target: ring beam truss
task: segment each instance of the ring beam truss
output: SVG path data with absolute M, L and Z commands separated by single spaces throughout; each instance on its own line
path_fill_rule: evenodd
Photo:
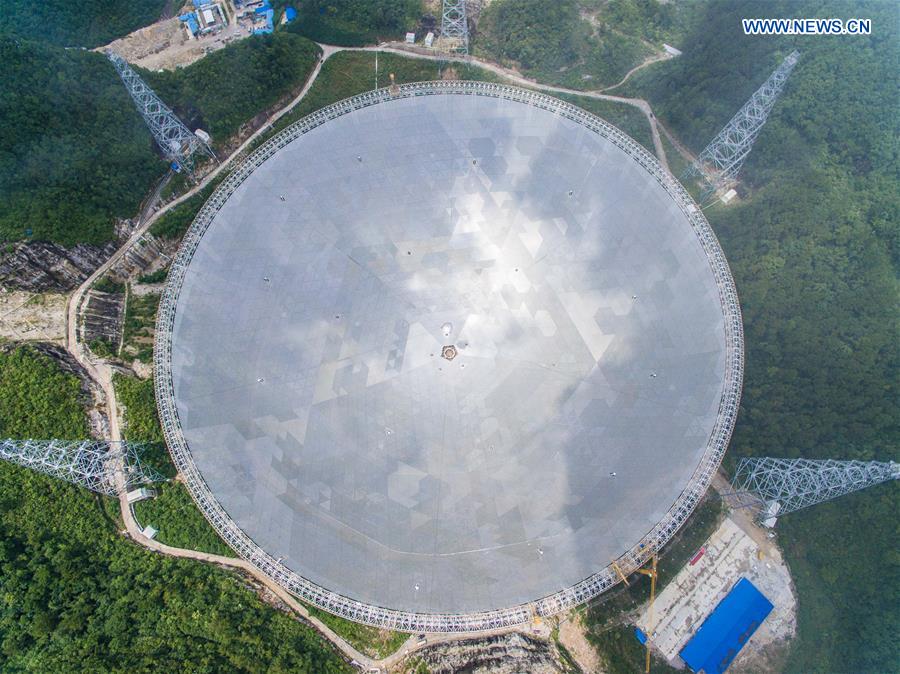
M 717 417 L 703 456 L 690 481 L 660 522 L 614 562 L 626 576 L 639 568 L 678 531 L 705 494 L 727 448 L 737 416 L 744 369 L 743 327 L 736 289 L 722 249 L 707 220 L 686 190 L 648 151 L 623 132 L 594 115 L 555 98 L 532 91 L 499 84 L 463 81 L 409 83 L 396 88 L 375 90 L 329 105 L 299 120 L 265 142 L 224 179 L 199 212 L 170 267 L 169 279 L 159 306 L 154 356 L 156 398 L 164 433 L 173 460 L 201 511 L 223 539 L 241 556 L 291 593 L 335 615 L 375 627 L 410 632 L 475 632 L 523 624 L 538 616 L 550 616 L 585 602 L 617 584 L 621 578 L 612 564 L 574 585 L 533 602 L 512 607 L 467 614 L 414 613 L 380 607 L 357 601 L 312 583 L 265 552 L 235 524 L 213 495 L 194 463 L 179 422 L 171 368 L 172 338 L 178 298 L 189 264 L 214 216 L 239 185 L 260 165 L 284 147 L 316 127 L 355 110 L 401 98 L 435 95 L 487 96 L 515 101 L 547 110 L 578 123 L 614 143 L 647 171 L 668 193 L 686 215 L 705 253 L 715 278 L 724 319 L 726 350 L 725 376 Z

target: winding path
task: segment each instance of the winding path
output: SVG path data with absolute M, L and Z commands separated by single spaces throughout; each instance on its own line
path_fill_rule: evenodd
M 503 77 L 513 83 L 540 90 L 622 103 L 639 108 L 650 124 L 656 155 L 668 171 L 668 166 L 656 120 L 648 103 L 641 99 L 619 97 L 595 91 L 583 91 L 541 84 L 524 77 L 512 70 L 472 56 L 446 56 L 403 47 L 396 42 L 374 47 L 346 48 L 320 44 L 323 54 L 298 95 L 272 116 L 201 181 L 186 193 L 154 212 L 164 180 L 155 188 L 139 218 L 139 224 L 120 248 L 102 265 L 95 270 L 69 297 L 66 308 L 66 348 L 103 390 L 109 421 L 109 440 L 122 440 L 117 402 L 112 380 L 113 369 L 107 362 L 92 360 L 78 333 L 78 315 L 87 292 L 91 285 L 122 259 L 160 217 L 199 192 L 236 160 L 279 119 L 290 112 L 307 94 L 317 78 L 325 61 L 339 51 L 383 51 L 421 59 L 472 63 Z M 193 559 L 239 570 L 255 578 L 330 640 L 349 660 L 366 669 L 389 669 L 410 653 L 425 646 L 413 634 L 394 654 L 382 659 L 375 659 L 362 654 L 320 620 L 310 614 L 306 608 L 284 589 L 243 559 L 233 558 L 169 546 L 144 536 L 124 493 L 120 497 L 120 509 L 127 533 L 133 540 L 148 549 L 175 557 Z M 429 635 L 428 644 L 460 640 L 466 634 Z M 518 628 L 505 628 L 481 633 L 480 637 L 513 632 Z M 682 147 L 666 132 L 675 147 L 682 151 Z
M 386 43 L 375 47 L 353 48 L 335 48 L 336 50 L 365 51 L 376 51 L 394 53 L 409 57 L 450 62 L 470 63 L 505 78 L 511 83 L 525 87 L 553 93 L 578 96 L 621 103 L 635 107 L 645 115 L 650 126 L 656 156 L 665 169 L 669 170 L 666 156 L 655 117 L 648 102 L 642 99 L 621 97 L 602 93 L 602 91 L 585 91 L 544 84 L 523 76 L 514 70 L 499 65 L 481 58 L 469 55 L 439 55 L 421 48 L 408 47 L 400 43 Z

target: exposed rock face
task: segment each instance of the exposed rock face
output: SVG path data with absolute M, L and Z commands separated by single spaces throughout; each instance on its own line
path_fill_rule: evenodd
M 417 660 L 426 664 L 431 674 L 456 674 L 462 672 L 500 674 L 518 674 L 524 672 L 531 674 L 559 674 L 565 671 L 552 645 L 545 641 L 533 639 L 518 632 L 493 637 L 434 645 L 409 657 L 411 661 Z
M 83 311 L 83 322 L 81 326 L 81 338 L 89 345 L 95 340 L 100 340 L 118 347 L 124 320 L 125 306 L 125 294 L 102 292 L 93 289 L 88 292 Z
M 0 284 L 10 288 L 26 290 L 31 292 L 68 291 L 76 287 L 113 254 L 118 245 L 114 240 L 101 247 L 87 244 L 80 244 L 68 249 L 57 244 L 46 242 L 21 242 L 14 244 L 12 252 L 0 255 Z
M 160 239 L 147 232 L 132 246 L 128 249 L 121 259 L 116 263 L 112 270 L 112 275 L 118 279 L 131 278 L 154 271 L 166 265 L 178 249 L 178 242 Z

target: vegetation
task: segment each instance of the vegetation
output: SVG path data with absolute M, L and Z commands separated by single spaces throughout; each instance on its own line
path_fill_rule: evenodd
M 320 108 L 343 99 L 372 89 L 375 83 L 375 54 L 368 52 L 340 52 L 329 58 L 325 63 L 318 77 L 305 98 L 288 114 L 281 118 L 274 126 L 275 131 L 280 130 L 304 116 Z M 378 57 L 379 64 L 378 77 L 378 86 L 386 86 L 389 82 L 389 73 L 394 73 L 396 82 L 400 84 L 419 81 L 438 80 L 446 78 L 495 82 L 503 81 L 500 77 L 489 71 L 469 64 L 428 61 L 389 53 L 380 53 Z M 579 96 L 563 96 L 561 98 L 597 114 L 626 132 L 649 149 L 653 148 L 649 125 L 640 110 L 627 105 Z
M 282 129 L 306 115 L 325 106 L 357 94 L 372 90 L 376 86 L 375 53 L 346 51 L 334 54 L 324 64 L 316 80 L 305 97 L 292 111 L 281 118 L 274 126 L 275 131 Z M 381 88 L 390 84 L 389 75 L 393 73 L 398 84 L 447 78 L 498 81 L 498 76 L 483 69 L 466 64 L 452 63 L 412 58 L 390 53 L 378 53 L 377 85 Z
M 160 298 L 159 293 L 148 293 L 141 295 L 137 295 L 129 289 L 124 320 L 122 345 L 118 356 L 132 358 L 144 363 L 152 363 L 153 353 L 153 338 L 156 316 Z
M 164 173 L 164 163 L 156 156 L 150 135 L 111 64 L 101 54 L 58 48 L 0 34 L 0 167 L 0 241 L 34 240 L 51 241 L 67 246 L 83 243 L 101 244 L 112 239 L 114 218 L 134 216 L 151 183 Z
M 655 152 L 650 125 L 643 113 L 637 108 L 626 104 L 592 98 L 588 97 L 562 94 L 553 94 L 558 98 L 573 104 L 604 119 L 629 135 L 633 139 L 645 147 L 649 152 L 655 156 Z
M 383 658 L 397 651 L 406 641 L 410 637 L 407 633 L 385 630 L 360 624 L 328 613 L 308 604 L 304 604 L 312 616 L 318 618 L 336 633 L 360 652 L 374 658 Z
M 281 99 L 302 87 L 318 60 L 321 51 L 317 45 L 298 35 L 280 31 L 273 34 L 252 36 L 221 49 L 186 67 L 171 71 L 141 73 L 151 87 L 170 104 L 188 126 L 207 130 L 217 144 L 223 144 L 254 116 L 274 105 Z
M 482 11 L 475 43 L 478 52 L 504 62 L 518 66 L 525 75 L 542 81 L 578 89 L 594 89 L 615 84 L 632 68 L 653 52 L 653 48 L 641 40 L 644 35 L 657 39 L 674 23 L 675 10 L 652 0 L 620 0 L 606 4 L 595 1 L 586 3 L 575 0 L 495 0 Z
M 138 282 L 142 284 L 158 284 L 166 281 L 168 272 L 168 267 L 163 267 L 153 272 L 139 276 Z
M 61 46 L 93 48 L 102 45 L 158 20 L 166 4 L 166 0 L 81 0 L 75 3 L 68 0 L 3 0 L 3 10 L 0 14 L 0 32 L 7 31 L 15 32 L 22 36 L 39 36 L 44 41 Z
M 225 177 L 227 173 L 223 171 L 200 191 L 165 213 L 155 222 L 151 225 L 149 232 L 153 235 L 162 239 L 177 240 L 184 236 L 190 226 L 203 205 L 218 185 Z
M 158 540 L 169 545 L 229 556 L 236 556 L 220 538 L 195 505 L 186 489 L 180 482 L 171 481 L 157 485 L 158 496 L 154 499 L 138 502 L 135 506 L 135 514 L 142 526 L 153 525 L 158 531 Z M 175 466 L 171 462 L 164 442 L 162 430 L 158 420 L 153 381 L 120 375 L 116 375 L 114 382 L 120 407 L 124 409 L 124 435 L 129 440 L 146 443 L 142 457 L 147 463 L 168 478 L 173 478 L 176 474 Z
M 59 368 L 53 359 L 28 346 L 22 346 L 11 350 L 0 350 L 0 438 L 79 439 L 87 435 L 88 425 L 81 399 L 81 382 L 76 376 L 65 373 Z M 0 513 L 4 506 L 0 500 Z
M 125 284 L 123 283 L 112 280 L 109 276 L 103 276 L 92 285 L 92 289 L 101 292 L 107 293 L 120 294 L 125 292 Z
M 116 358 L 118 349 L 118 345 L 102 338 L 94 338 L 87 344 L 92 353 L 98 358 L 106 360 L 110 360 Z
M 25 239 L 52 241 L 69 247 L 78 243 L 101 244 L 113 238 L 114 219 L 134 216 L 152 183 L 163 175 L 166 165 L 111 64 L 99 53 L 63 49 L 0 35 L 0 149 L 0 243 Z M 319 47 L 300 36 L 281 32 L 268 36 L 255 36 L 224 48 L 187 67 L 173 72 L 140 73 L 192 128 L 203 127 L 223 145 L 248 121 L 303 85 L 319 57 Z
M 767 2 L 766 17 L 871 17 L 873 36 L 747 38 L 740 33 L 740 18 L 759 14 L 753 2 L 692 4 L 696 22 L 685 56 L 641 71 L 627 87 L 650 100 L 659 117 L 697 152 L 794 47 L 802 57 L 743 171 L 741 205 L 707 210 L 731 264 L 744 311 L 747 367 L 742 407 L 730 455 L 899 460 L 898 376 L 900 369 L 900 323 L 895 305 L 898 291 L 898 144 L 900 121 L 896 68 L 900 47 L 900 7 L 893 3 L 806 2 Z M 900 561 L 891 542 L 897 540 L 900 496 L 889 484 L 782 518 L 778 526 L 799 595 L 798 637 L 786 668 L 789 672 L 888 671 L 900 660 L 895 634 L 900 630 Z
M 350 671 L 311 630 L 286 614 L 266 606 L 233 575 L 216 568 L 191 561 L 165 557 L 143 550 L 119 537 L 97 497 L 82 489 L 3 463 L 0 467 L 0 583 L 4 590 L 4 601 L 0 608 L 0 669 L 7 671 L 50 672 L 77 671 L 310 672 Z M 42 427 L 43 434 L 57 435 L 60 429 L 48 424 Z
M 265 605 L 232 575 L 214 567 L 150 553 L 122 539 L 104 504 L 113 503 L 74 486 L 0 461 L 0 584 L 4 595 L 0 607 L 0 670 L 7 672 L 131 671 L 254 672 L 336 672 L 349 670 L 309 628 L 285 614 Z M 88 423 L 81 404 L 79 379 L 60 371 L 53 360 L 26 346 L 0 354 L 0 435 L 8 437 L 63 438 L 84 438 Z
M 171 546 L 202 551 L 229 557 L 236 557 L 234 553 L 214 531 L 198 509 L 184 485 L 174 481 L 154 485 L 158 497 L 137 502 L 134 506 L 135 516 L 142 527 L 151 525 L 158 530 L 157 540 Z
M 152 378 L 144 380 L 116 373 L 113 380 L 120 414 L 123 418 L 123 435 L 127 440 L 143 443 L 141 458 L 151 467 L 167 478 L 173 478 L 176 473 L 175 467 L 170 461 L 158 417 Z
M 408 30 L 412 30 L 423 13 L 423 0 L 307 0 L 299 5 L 297 19 L 288 26 L 288 30 L 320 43 L 344 46 L 361 46 L 401 37 Z

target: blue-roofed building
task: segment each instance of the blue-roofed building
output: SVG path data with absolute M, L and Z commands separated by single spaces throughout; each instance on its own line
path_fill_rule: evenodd
M 287 7 L 284 12 L 284 23 L 289 23 L 296 19 L 297 13 L 296 9 L 292 7 Z
M 255 29 L 253 32 L 255 34 L 268 34 L 273 32 L 274 28 L 274 10 L 268 9 L 264 11 L 264 16 L 266 23 L 265 27 Z
M 680 652 L 680 656 L 693 672 L 703 672 L 707 674 L 720 674 L 725 671 L 755 631 L 773 609 L 772 603 L 746 578 L 741 578 L 707 618 L 696 633 Z
M 186 24 L 191 36 L 196 37 L 200 29 L 196 18 L 193 13 L 188 13 L 179 16 L 179 20 Z

